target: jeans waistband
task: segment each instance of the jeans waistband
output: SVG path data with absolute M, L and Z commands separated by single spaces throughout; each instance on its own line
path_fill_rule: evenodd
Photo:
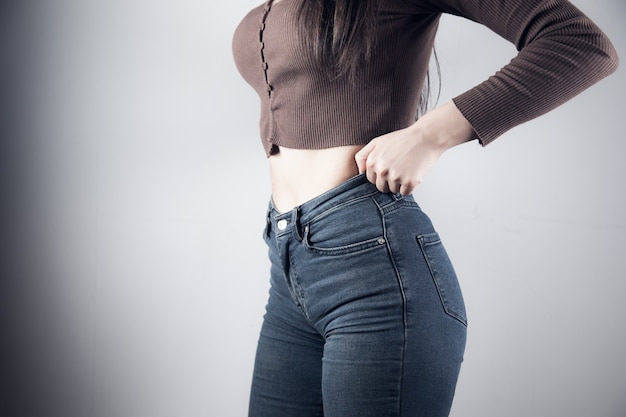
M 368 181 L 365 174 L 361 174 L 348 179 L 337 186 L 298 206 L 287 212 L 281 213 L 275 208 L 272 201 L 270 200 L 268 212 L 268 223 L 276 225 L 281 222 L 279 229 L 284 233 L 296 225 L 307 223 L 326 212 L 337 208 L 343 204 L 362 198 L 373 197 L 382 206 L 400 199 L 405 198 L 399 194 L 387 193 L 383 193 L 377 190 L 376 186 Z

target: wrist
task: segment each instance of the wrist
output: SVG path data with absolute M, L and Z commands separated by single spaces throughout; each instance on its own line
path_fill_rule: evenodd
M 429 112 L 416 121 L 411 127 L 415 133 L 420 135 L 422 139 L 430 143 L 443 151 L 476 138 L 476 134 L 473 128 L 458 109 L 454 103 L 451 101 Z

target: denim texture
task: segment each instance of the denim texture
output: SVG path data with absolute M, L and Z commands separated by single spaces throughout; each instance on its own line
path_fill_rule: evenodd
M 337 187 L 286 213 L 280 213 L 270 204 L 264 238 L 268 246 L 271 265 L 271 287 L 256 355 L 248 417 L 443 417 L 449 414 L 465 346 L 467 322 L 463 300 L 457 278 L 440 239 L 431 222 L 411 196 L 379 192 L 362 174 L 348 180 Z

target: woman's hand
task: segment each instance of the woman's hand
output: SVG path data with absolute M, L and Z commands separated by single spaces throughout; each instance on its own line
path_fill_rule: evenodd
M 359 173 L 366 173 L 368 180 L 382 192 L 391 192 L 406 195 L 412 193 L 416 186 L 420 184 L 426 175 L 445 150 L 443 146 L 438 146 L 419 134 L 413 133 L 409 127 L 376 138 L 358 152 L 355 157 Z
M 449 102 L 425 115 L 410 127 L 389 133 L 372 140 L 355 155 L 355 160 L 360 174 L 365 172 L 369 181 L 377 186 L 381 192 L 390 192 L 408 195 L 419 185 L 443 152 L 452 147 L 476 137 L 475 133 L 470 125 L 453 103 Z

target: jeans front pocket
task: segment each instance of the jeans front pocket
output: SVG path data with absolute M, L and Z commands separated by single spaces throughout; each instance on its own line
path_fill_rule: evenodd
M 306 239 L 309 237 L 305 235 L 304 244 L 309 251 L 316 253 L 320 255 L 333 256 L 344 255 L 357 253 L 377 247 L 384 247 L 386 240 L 381 236 L 362 241 L 334 247 L 324 247 L 316 246 Z
M 417 236 L 417 241 L 420 248 L 427 263 L 444 310 L 447 314 L 467 326 L 467 321 L 465 307 L 461 290 L 455 271 L 438 234 L 435 232 Z
M 372 200 L 368 198 L 361 198 L 342 205 L 336 209 L 330 210 L 321 215 L 304 225 L 303 242 L 308 250 L 315 253 L 325 255 L 345 255 L 360 252 L 378 247 L 386 247 L 386 242 L 383 223 L 380 212 Z

